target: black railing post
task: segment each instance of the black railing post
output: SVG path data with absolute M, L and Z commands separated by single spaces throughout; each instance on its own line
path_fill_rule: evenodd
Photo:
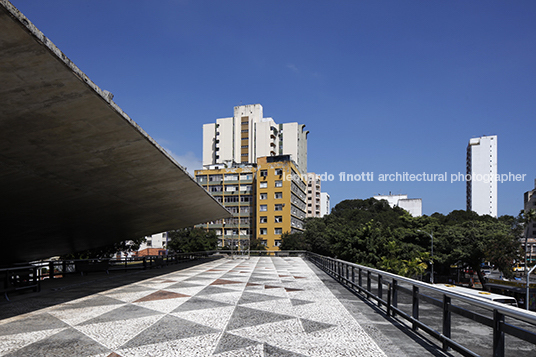
M 371 288 L 371 272 L 369 271 L 367 271 L 367 298 L 370 298 Z
M 398 284 L 397 280 L 393 279 L 392 284 L 392 306 L 396 308 L 398 307 Z M 396 316 L 396 312 L 393 308 L 392 315 L 393 317 Z
M 55 262 L 51 261 L 49 263 L 49 279 L 53 279 L 54 277 L 54 263 Z
M 451 337 L 451 298 L 443 294 L 443 335 L 448 338 L 450 339 Z M 445 341 L 443 341 L 443 349 L 445 352 L 448 351 L 448 343 Z
M 362 286 L 362 269 L 360 268 L 358 268 L 358 272 L 359 274 L 358 279 L 358 283 L 361 288 Z
M 353 282 L 355 285 L 355 267 L 353 266 L 351 268 L 352 284 Z
M 419 289 L 418 287 L 414 285 L 413 287 L 412 302 L 412 316 L 415 320 L 419 320 Z M 417 331 L 418 327 L 415 321 L 414 323 L 413 321 L 412 326 L 413 331 Z
M 32 271 L 33 277 L 33 282 L 35 285 L 33 292 L 40 292 L 41 289 L 40 284 L 40 278 L 38 275 L 38 269 L 37 267 L 33 267 L 33 273 Z
M 383 280 L 382 275 L 378 274 L 378 289 L 377 293 L 379 298 L 378 301 L 378 306 L 381 307 L 381 301 L 379 300 L 383 299 Z
M 392 288 L 392 284 L 388 283 L 387 282 L 388 287 L 387 304 L 386 310 L 388 318 L 389 317 L 391 316 L 391 304 Z
M 493 312 L 493 357 L 504 357 L 504 351 L 505 347 L 504 342 L 504 333 L 502 330 L 502 325 L 504 322 L 504 315 L 495 309 Z

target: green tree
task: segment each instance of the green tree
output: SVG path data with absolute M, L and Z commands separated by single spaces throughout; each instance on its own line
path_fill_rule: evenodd
M 266 246 L 265 245 L 261 239 L 253 238 L 251 239 L 250 240 L 250 250 L 266 250 Z
M 448 275 L 452 264 L 465 266 L 470 264 L 477 272 L 479 279 L 484 280 L 480 269 L 482 262 L 489 262 L 500 268 L 507 277 L 511 272 L 511 265 L 514 260 L 519 258 L 519 221 L 510 215 L 497 218 L 486 215 L 480 216 L 474 212 L 455 210 L 446 215 L 435 213 L 431 216 L 411 217 L 408 212 L 398 207 L 391 208 L 386 200 L 379 201 L 371 198 L 364 200 L 345 200 L 335 206 L 331 214 L 321 218 L 310 219 L 306 221 L 304 236 L 305 242 L 313 252 L 385 270 L 402 275 L 419 276 L 427 269 L 431 260 L 431 240 L 429 235 L 423 232 L 433 232 L 434 240 L 434 252 L 433 256 L 434 270 L 438 275 Z
M 217 247 L 217 237 L 214 231 L 197 228 L 183 228 L 181 229 L 175 230 L 168 232 L 169 241 L 168 244 L 168 249 L 175 252 L 191 252 L 215 250 Z
M 310 250 L 309 246 L 306 241 L 305 235 L 301 233 L 291 233 L 285 232 L 281 237 L 281 241 L 280 250 Z

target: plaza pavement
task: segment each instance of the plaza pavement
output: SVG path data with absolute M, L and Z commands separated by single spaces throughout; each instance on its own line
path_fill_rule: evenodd
M 363 328 L 356 318 L 368 321 L 365 316 L 350 311 L 325 283 L 329 278 L 300 257 L 252 257 L 248 259 L 220 259 L 142 280 L 6 319 L 0 321 L 0 356 L 97 356 L 101 357 L 154 356 L 381 356 L 407 355 L 377 329 Z M 421 348 L 420 355 L 427 350 Z

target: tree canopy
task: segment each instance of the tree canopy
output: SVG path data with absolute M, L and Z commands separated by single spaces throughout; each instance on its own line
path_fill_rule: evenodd
M 183 228 L 168 232 L 169 241 L 168 244 L 168 249 L 177 253 L 186 252 L 193 252 L 213 250 L 217 249 L 217 237 L 214 231 L 209 231 L 198 228 Z
M 447 215 L 436 213 L 430 216 L 413 217 L 406 211 L 398 207 L 391 208 L 386 200 L 379 201 L 372 198 L 363 200 L 359 199 L 342 201 L 334 207 L 331 213 L 322 218 L 307 219 L 304 233 L 287 234 L 283 236 L 281 249 L 308 249 L 313 252 L 407 276 L 422 276 L 431 264 L 431 235 L 433 235 L 434 252 L 433 257 L 434 269 L 437 274 L 447 274 L 451 265 L 470 266 L 475 269 L 481 278 L 480 265 L 485 262 L 495 265 L 506 275 L 511 274 L 511 264 L 520 258 L 520 237 L 519 220 L 511 216 L 493 217 L 456 209 Z

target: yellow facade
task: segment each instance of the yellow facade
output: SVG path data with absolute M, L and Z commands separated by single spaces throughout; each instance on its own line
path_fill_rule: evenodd
M 303 177 L 299 175 L 299 171 L 294 163 L 285 155 L 278 156 L 262 157 L 257 160 L 257 197 L 256 204 L 257 210 L 256 232 L 257 238 L 264 242 L 268 250 L 279 250 L 282 233 L 303 232 L 303 221 L 305 217 L 306 201 L 306 182 Z

